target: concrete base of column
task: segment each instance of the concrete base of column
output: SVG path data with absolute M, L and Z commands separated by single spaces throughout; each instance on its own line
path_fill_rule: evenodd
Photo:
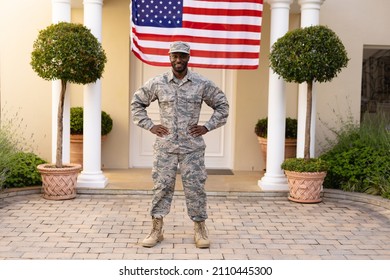
M 258 181 L 258 185 L 262 191 L 287 191 L 289 190 L 288 186 L 287 179 L 284 175 L 277 175 L 267 176 L 267 174 L 266 174 Z
M 78 176 L 77 181 L 77 188 L 104 188 L 107 186 L 108 182 L 108 178 L 105 177 L 102 172 L 97 172 L 90 173 L 82 171 L 80 175 Z

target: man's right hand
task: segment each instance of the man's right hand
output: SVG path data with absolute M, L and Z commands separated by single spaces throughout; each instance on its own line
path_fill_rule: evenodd
M 155 134 L 160 137 L 163 137 L 169 134 L 169 131 L 165 126 L 161 125 L 155 125 L 149 130 L 154 134 Z

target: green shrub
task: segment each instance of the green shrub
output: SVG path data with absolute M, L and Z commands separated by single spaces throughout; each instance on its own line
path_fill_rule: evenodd
M 29 186 L 42 185 L 41 176 L 37 169 L 37 165 L 47 162 L 33 153 L 17 152 L 10 157 L 9 172 L 7 178 L 4 183 L 5 187 L 20 187 Z
M 346 191 L 363 192 L 390 198 L 390 133 L 386 125 L 386 119 L 379 115 L 375 116 L 365 117 L 360 125 L 349 122 L 345 123 L 340 130 L 331 130 L 337 136 L 330 149 L 320 157 L 325 160 L 329 163 L 329 170 L 324 182 L 324 187 L 333 188 L 339 188 Z
M 298 172 L 320 172 L 327 171 L 328 169 L 328 164 L 325 160 L 317 158 L 311 158 L 307 160 L 303 158 L 286 158 L 280 167 L 284 170 Z
M 297 119 L 293 119 L 293 118 L 288 117 L 286 118 L 285 131 L 285 138 L 297 139 Z M 255 131 L 254 129 L 255 134 L 259 137 L 267 138 L 268 120 L 268 118 L 264 118 L 258 120 L 255 126 Z
M 365 192 L 369 189 L 371 193 L 379 194 L 379 192 L 373 190 L 383 188 L 382 184 L 386 181 L 390 182 L 390 157 L 385 155 L 384 151 L 380 149 L 376 149 L 372 147 L 366 146 L 359 140 L 355 140 L 348 149 L 339 152 L 333 151 L 322 156 L 330 165 L 330 167 L 327 178 L 325 180 L 324 185 L 327 187 L 337 186 L 342 189 L 348 191 Z
M 113 121 L 109 114 L 105 113 L 107 112 L 102 111 L 101 114 L 101 135 L 105 135 L 111 132 L 113 125 Z
M 3 127 L 0 127 L 0 190 L 2 189 L 9 173 L 9 168 L 11 160 L 10 159 L 12 156 L 16 151 L 16 147 L 13 143 L 11 138 L 9 136 L 8 130 Z
M 31 152 L 34 150 L 34 134 L 27 136 L 23 134 L 28 128 L 27 124 L 21 119 L 17 110 L 11 113 L 5 106 L 2 108 L 2 116 L 0 130 L 0 190 L 4 187 L 18 187 L 35 185 L 41 183 L 40 175 L 35 167 L 44 161 Z
M 72 107 L 70 110 L 70 133 L 73 134 L 83 134 L 83 107 Z M 101 135 L 107 135 L 112 130 L 113 126 L 113 121 L 110 115 L 103 111 L 101 113 Z
M 81 107 L 73 107 L 71 108 L 70 109 L 70 133 L 73 134 L 83 134 L 83 108 Z

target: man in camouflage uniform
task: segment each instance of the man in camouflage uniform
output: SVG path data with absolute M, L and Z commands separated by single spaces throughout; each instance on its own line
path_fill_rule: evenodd
M 206 146 L 202 135 L 225 124 L 228 116 L 229 106 L 225 95 L 214 83 L 198 74 L 189 70 L 187 66 L 190 56 L 190 46 L 183 42 L 173 42 L 170 47 L 169 54 L 172 70 L 149 80 L 139 89 L 135 92 L 131 104 L 131 110 L 133 118 L 135 124 L 157 135 L 154 147 L 154 161 L 152 171 L 152 177 L 154 182 L 152 206 L 150 211 L 153 222 L 151 233 L 143 240 L 142 245 L 146 247 L 152 247 L 163 240 L 163 217 L 169 213 L 174 192 L 177 168 L 179 164 L 185 195 L 188 215 L 194 223 L 195 235 L 195 243 L 198 248 L 209 248 L 209 242 L 204 221 L 208 218 L 206 208 L 206 193 L 204 187 L 207 176 L 204 160 Z M 155 100 L 159 103 L 161 124 L 155 125 L 147 114 L 146 108 Z M 203 125 L 198 125 L 202 101 L 215 110 L 210 119 Z

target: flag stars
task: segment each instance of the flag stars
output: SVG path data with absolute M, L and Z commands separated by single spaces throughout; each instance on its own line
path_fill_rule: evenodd
M 183 1 L 163 0 L 152 0 L 148 1 L 144 0 L 140 0 L 135 3 L 133 7 L 135 10 L 133 21 L 146 26 L 171 27 L 179 27 L 182 23 L 182 9 Z

